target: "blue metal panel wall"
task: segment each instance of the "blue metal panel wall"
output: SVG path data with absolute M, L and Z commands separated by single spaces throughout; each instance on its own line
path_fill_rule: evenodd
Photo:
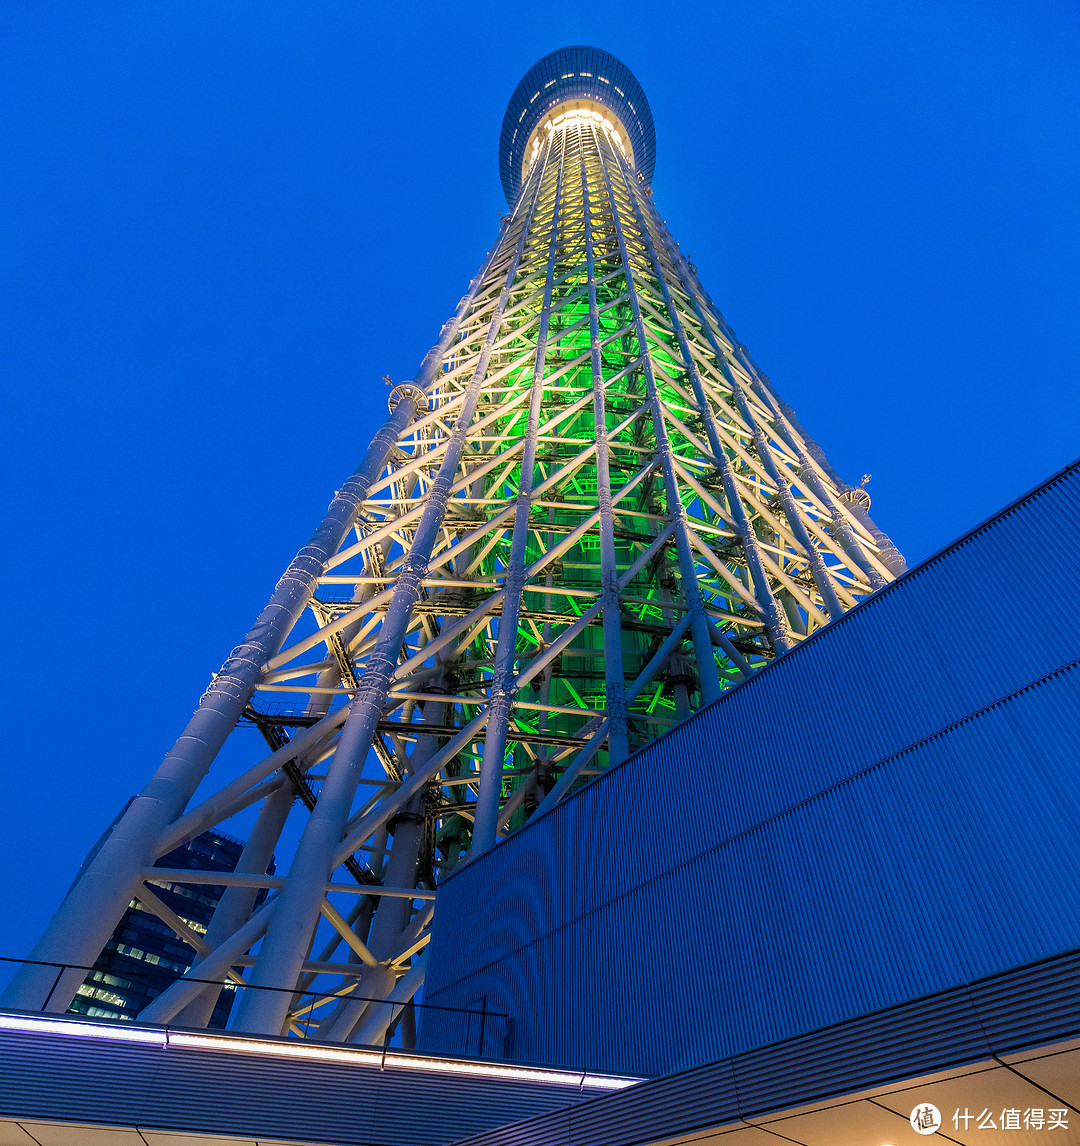
M 445 882 L 441 890 L 426 1001 L 463 1007 L 486 995 L 487 1007 L 511 1015 L 510 1054 L 515 1058 L 637 1073 L 659 1073 L 703 1063 L 1080 945 L 1075 873 L 1080 856 L 1080 792 L 1075 765 L 1080 749 L 1080 572 L 1074 557 L 1080 534 L 1080 463 L 873 597 L 811 640 Z M 440 1034 L 433 1026 L 421 1034 L 434 1047 Z
M 747 1143 L 746 1134 L 714 1134 L 716 1127 L 833 1097 L 847 1106 L 855 1092 L 884 1084 L 906 1091 L 916 1079 L 965 1064 L 982 1073 L 993 1059 L 1024 1048 L 1068 1045 L 1080 1027 L 1076 1001 L 1080 996 L 1080 953 L 1072 953 L 751 1051 L 698 1068 L 657 1079 L 562 1110 L 486 1131 L 457 1146 L 637 1146 L 649 1142 Z M 860 1141 L 843 1116 L 808 1139 L 798 1135 L 799 1142 Z M 791 1141 L 775 1126 L 748 1139 L 760 1143 Z M 991 1094 L 988 1084 L 981 1074 L 980 1093 Z M 1014 1064 L 1020 1075 L 1027 1074 L 1029 1063 Z M 888 1108 L 888 1096 L 879 1092 L 874 1097 Z M 881 1137 L 860 1139 L 870 1146 Z M 1041 1146 L 1034 1133 L 1027 1141 Z
M 276 1041 L 235 1038 L 230 1051 L 199 1043 L 177 1046 L 164 1029 L 133 1025 L 123 1028 L 58 1021 L 51 1032 L 31 1033 L 10 1026 L 29 1016 L 5 1013 L 0 1024 L 0 1113 L 9 1117 L 125 1125 L 222 1135 L 340 1143 L 349 1146 L 438 1146 L 508 1122 L 560 1110 L 609 1090 L 584 1077 L 579 1085 L 531 1079 L 490 1078 L 453 1072 L 452 1064 L 420 1063 L 413 1070 L 361 1061 L 308 1061 L 277 1051 Z M 135 1043 L 127 1039 L 146 1033 L 155 1041 Z M 79 1032 L 98 1026 L 96 1038 Z M 92 1141 L 108 1142 L 107 1130 Z

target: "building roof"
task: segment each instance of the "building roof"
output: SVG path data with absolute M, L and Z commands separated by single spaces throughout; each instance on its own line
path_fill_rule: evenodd
M 544 57 L 531 67 L 513 93 L 504 116 L 499 145 L 499 164 L 503 188 L 508 202 L 513 205 L 520 190 L 522 162 L 526 145 L 534 129 L 552 108 L 571 99 L 589 99 L 608 107 L 622 124 L 633 152 L 636 169 L 651 183 L 655 164 L 655 133 L 651 111 L 643 89 L 627 66 L 610 53 L 591 46 L 578 45 L 558 49 Z

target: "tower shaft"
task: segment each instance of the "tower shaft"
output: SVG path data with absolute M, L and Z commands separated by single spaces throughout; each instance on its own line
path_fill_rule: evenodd
M 576 98 L 549 109 L 525 146 L 519 193 L 494 248 L 415 379 L 390 392 L 391 416 L 249 634 L 214 679 L 183 737 L 90 862 L 34 953 L 36 959 L 89 966 L 133 898 L 154 912 L 158 856 L 221 823 L 250 841 L 205 938 L 192 969 L 142 1011 L 144 1021 L 205 1023 L 225 978 L 246 981 L 232 1026 L 263 1034 L 310 1033 L 324 1039 L 379 1042 L 423 982 L 423 957 L 439 875 L 483 851 L 811 634 L 896 575 L 898 557 L 865 515 L 864 493 L 840 484 L 714 308 L 654 207 L 626 129 L 604 104 Z M 83 976 L 29 968 L 11 986 L 8 1005 L 64 1010 Z M 274 853 L 283 877 L 263 876 Z M 257 909 L 253 886 L 272 888 Z

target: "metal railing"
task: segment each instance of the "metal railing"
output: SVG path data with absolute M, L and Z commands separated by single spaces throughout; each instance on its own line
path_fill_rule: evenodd
M 236 995 L 245 990 L 283 992 L 295 998 L 286 1035 L 318 1041 L 317 1008 L 342 1000 L 371 1003 L 387 1008 L 385 1036 L 379 1044 L 348 1043 L 355 1046 L 410 1049 L 414 1028 L 424 1023 L 426 1049 L 440 1053 L 494 1059 L 506 1057 L 509 1015 L 487 1009 L 485 995 L 478 1010 L 412 1001 L 401 1003 L 358 995 L 341 988 L 336 991 L 299 991 L 295 988 L 258 986 L 232 980 L 201 979 L 167 968 L 143 971 L 127 967 L 111 968 L 0 956 L 0 962 L 16 965 L 56 968 L 56 976 L 39 1010 L 46 1013 L 63 976 L 68 971 L 83 971 L 83 985 L 129 1001 L 123 994 L 132 987 L 130 980 L 145 980 L 147 989 L 130 1002 L 141 1009 L 175 982 L 197 983 Z M 52 1013 L 137 1023 L 138 1013 L 117 1008 L 123 1004 L 110 1003 L 111 1014 L 90 1015 L 73 1004 L 66 1011 Z M 87 978 L 92 973 L 128 981 L 127 985 Z M 106 1000 L 81 993 L 74 996 L 92 1006 Z M 227 1019 L 224 1025 L 207 1027 L 211 1030 L 230 1030 Z

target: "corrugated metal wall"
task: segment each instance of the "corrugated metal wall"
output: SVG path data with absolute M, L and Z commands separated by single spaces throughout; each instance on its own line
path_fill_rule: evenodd
M 638 1146 L 692 1135 L 700 1145 L 724 1143 L 727 1136 L 710 1134 L 715 1127 L 834 1097 L 847 1104 L 856 1092 L 884 1082 L 906 1090 L 913 1080 L 961 1065 L 980 1063 L 982 1068 L 1019 1047 L 1065 1045 L 1078 1031 L 1077 1001 L 1080 997 L 1080 955 L 1059 957 L 769 1046 L 577 1104 L 572 1108 L 489 1130 L 457 1146 Z M 754 1142 L 811 1141 L 857 1141 L 847 1119 L 839 1120 L 807 1139 L 783 1125 L 751 1137 Z M 993 1095 L 984 1074 L 980 1081 L 980 1094 Z M 748 1137 L 734 1134 L 728 1141 L 746 1144 Z M 1036 1131 L 1026 1141 L 1043 1146 Z M 860 1139 L 870 1146 L 883 1136 Z M 1020 1062 L 1018 1069 L 1023 1076 L 1028 1065 Z
M 282 1054 L 178 1045 L 166 1041 L 164 1031 L 138 1028 L 162 1035 L 160 1044 L 122 1042 L 128 1032 L 120 1031 L 116 1038 L 79 1036 L 75 1023 L 46 1034 L 0 1028 L 0 1112 L 9 1117 L 122 1125 L 257 1137 L 271 1137 L 364 1146 L 436 1146 L 516 1120 L 553 1112 L 607 1091 L 582 1079 L 581 1085 L 552 1085 L 542 1081 L 476 1077 L 432 1069 L 405 1070 L 350 1062 L 303 1061 Z M 78 1141 L 108 1142 L 107 1130 L 98 1139 L 89 1133 Z
M 817 636 L 445 882 L 441 890 L 425 1001 L 462 1007 L 485 995 L 487 1008 L 511 1015 L 508 1054 L 518 1059 L 638 1073 L 662 1073 L 702 1063 L 1079 946 L 1080 787 L 1076 765 L 1080 752 L 1080 464 L 1075 465 L 872 598 Z M 432 1025 L 421 1037 L 437 1047 L 440 1032 Z

